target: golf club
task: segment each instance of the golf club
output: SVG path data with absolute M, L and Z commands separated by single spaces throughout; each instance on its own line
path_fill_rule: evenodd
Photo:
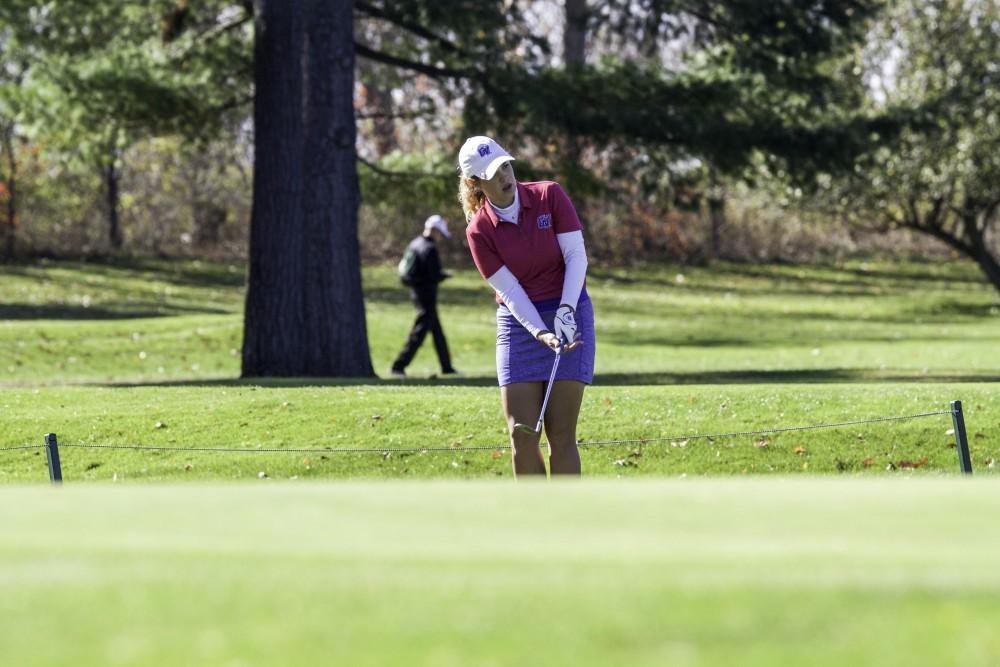
M 526 433 L 540 434 L 547 404 L 554 382 L 562 351 L 561 345 L 558 351 L 557 349 L 550 376 L 545 392 L 536 428 L 532 429 L 529 425 L 520 423 L 515 423 L 514 430 Z

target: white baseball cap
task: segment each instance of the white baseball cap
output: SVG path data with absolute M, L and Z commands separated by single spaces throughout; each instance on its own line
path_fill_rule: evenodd
M 431 215 L 425 222 L 424 225 L 425 232 L 435 228 L 445 236 L 443 237 L 450 239 L 451 237 L 447 226 L 447 222 L 438 214 Z
M 475 177 L 487 180 L 491 179 L 502 164 L 515 159 L 491 138 L 484 136 L 475 136 L 467 139 L 459 152 L 459 164 L 463 177 Z

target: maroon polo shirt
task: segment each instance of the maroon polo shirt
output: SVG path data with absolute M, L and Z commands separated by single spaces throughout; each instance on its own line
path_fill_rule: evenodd
M 537 301 L 561 297 L 565 272 L 565 264 L 555 235 L 582 230 L 582 226 L 572 203 L 559 184 L 551 181 L 517 183 L 520 205 L 518 225 L 501 220 L 488 202 L 476 214 L 466 228 L 466 234 L 475 264 L 483 277 L 487 279 L 506 265 L 522 286 L 530 300 Z M 497 304 L 503 303 L 498 294 Z

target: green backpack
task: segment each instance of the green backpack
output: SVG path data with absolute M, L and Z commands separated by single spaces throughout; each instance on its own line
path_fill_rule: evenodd
M 416 275 L 417 253 L 411 248 L 408 247 L 398 265 L 398 272 L 401 282 L 405 285 L 412 285 Z

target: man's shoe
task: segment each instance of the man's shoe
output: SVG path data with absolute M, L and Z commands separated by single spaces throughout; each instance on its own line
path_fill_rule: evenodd
M 442 375 L 446 377 L 463 377 L 465 374 L 455 368 L 442 372 Z
M 407 377 L 404 370 L 394 368 L 390 370 L 390 377 L 398 379 L 404 379 Z

